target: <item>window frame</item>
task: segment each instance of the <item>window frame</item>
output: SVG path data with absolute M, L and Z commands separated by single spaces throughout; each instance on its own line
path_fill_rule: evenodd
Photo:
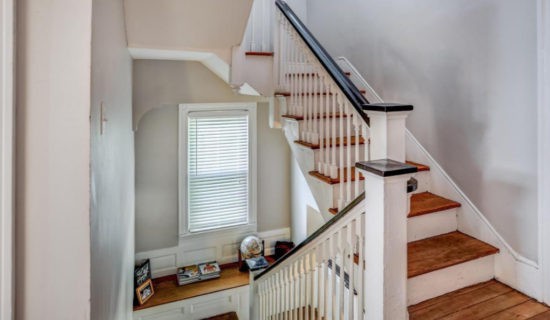
M 257 103 L 243 102 L 245 103 L 209 103 L 181 104 L 179 105 L 178 160 L 178 190 L 179 204 L 178 208 L 179 226 L 179 237 L 188 239 L 193 237 L 216 236 L 236 236 L 242 234 L 249 234 L 257 231 Z M 221 112 L 242 111 L 246 111 L 249 115 L 248 123 L 249 145 L 249 202 L 248 223 L 240 225 L 193 232 L 189 231 L 188 198 L 188 147 L 187 143 L 188 135 L 188 114 L 192 112 L 210 113 Z

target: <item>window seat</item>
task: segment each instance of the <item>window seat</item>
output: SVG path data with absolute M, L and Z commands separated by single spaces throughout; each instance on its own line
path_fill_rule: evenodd
M 153 279 L 155 293 L 153 297 L 142 306 L 134 306 L 134 311 L 146 309 L 170 303 L 205 295 L 221 291 L 249 285 L 249 272 L 239 272 L 238 263 L 231 263 L 220 266 L 221 273 L 219 278 L 208 280 L 198 282 L 182 286 L 177 286 L 177 278 L 175 274 L 173 275 Z M 270 264 L 274 262 L 274 257 L 266 257 Z

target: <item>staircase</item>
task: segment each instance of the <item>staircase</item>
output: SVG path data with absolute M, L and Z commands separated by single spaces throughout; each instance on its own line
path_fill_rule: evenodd
M 277 0 L 277 19 L 275 65 L 279 99 L 282 103 L 282 126 L 293 153 L 327 222 L 293 250 L 254 278 L 253 288 L 254 304 L 252 319 L 406 319 L 408 306 L 469 286 L 493 279 L 495 262 L 499 249 L 458 230 L 457 211 L 461 209 L 460 203 L 438 195 L 437 188 L 432 187 L 430 166 L 406 159 L 405 124 L 407 114 L 412 111 L 413 106 L 383 103 L 370 87 L 360 87 L 355 69 L 343 70 L 328 54 L 285 2 Z

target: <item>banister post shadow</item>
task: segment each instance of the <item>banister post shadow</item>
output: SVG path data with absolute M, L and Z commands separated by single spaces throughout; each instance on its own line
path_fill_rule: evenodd
M 407 193 L 407 182 L 413 173 L 417 172 L 417 167 L 405 164 L 405 122 L 409 112 L 414 108 L 410 105 L 392 104 L 370 104 L 363 107 L 370 119 L 371 155 L 371 161 L 359 162 L 355 165 L 365 177 L 365 234 L 364 255 L 365 259 L 364 280 L 364 310 L 366 319 L 382 319 L 387 320 L 408 319 L 407 302 L 407 217 L 410 207 L 410 199 Z

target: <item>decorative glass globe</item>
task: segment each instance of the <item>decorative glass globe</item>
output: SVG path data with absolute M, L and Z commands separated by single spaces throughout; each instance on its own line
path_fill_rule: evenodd
M 263 247 L 262 246 L 262 242 L 258 237 L 254 236 L 247 236 L 242 242 L 240 246 L 240 250 L 242 258 L 244 259 L 248 259 L 257 257 L 261 255 Z

